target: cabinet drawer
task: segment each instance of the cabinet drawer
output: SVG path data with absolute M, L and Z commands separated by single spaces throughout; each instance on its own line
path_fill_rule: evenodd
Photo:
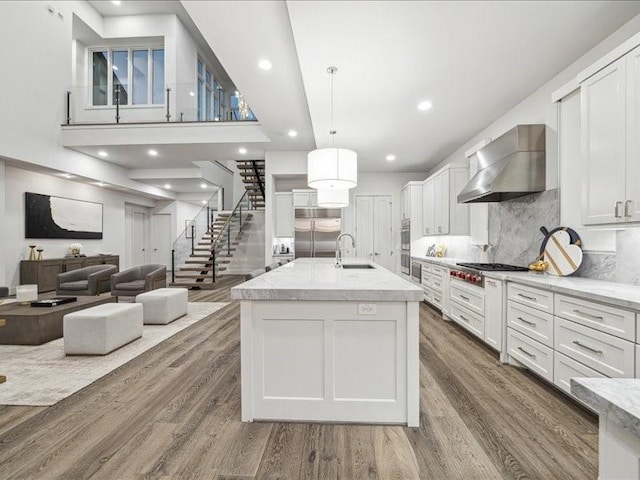
M 555 316 L 554 341 L 555 350 L 564 354 L 609 377 L 633 377 L 635 368 L 635 344 L 633 343 Z
M 554 352 L 554 384 L 561 389 L 573 397 L 570 387 L 570 379 L 574 377 L 606 378 L 605 376 L 598 372 L 558 352 Z
M 439 309 L 442 310 L 442 293 L 434 290 L 432 290 L 431 296 L 432 300 L 432 304 Z
M 451 318 L 463 327 L 475 335 L 484 340 L 484 318 L 481 316 L 454 302 L 452 302 L 450 306 L 450 314 Z
M 430 281 L 430 286 L 433 290 L 441 293 L 442 291 L 443 280 L 441 275 L 430 274 L 429 283 Z
M 555 315 L 615 336 L 631 341 L 635 341 L 635 328 L 636 316 L 633 312 L 618 308 L 604 305 L 590 301 L 562 295 L 555 295 Z
M 469 287 L 458 280 L 452 280 L 450 285 L 451 289 L 450 295 L 452 300 L 455 300 L 471 311 L 480 315 L 484 316 L 484 291 L 481 289 L 476 290 Z
M 442 277 L 443 275 L 448 274 L 448 269 L 447 269 L 444 267 L 437 265 L 432 265 L 432 270 L 431 270 L 433 274 L 437 275 Z
M 553 382 L 553 350 L 550 348 L 526 336 L 511 328 L 507 328 L 507 351 L 510 356 L 550 382 Z
M 535 288 L 509 282 L 507 288 L 507 294 L 509 299 L 551 314 L 553 313 L 553 293 Z
M 424 277 L 425 272 L 426 272 L 430 273 L 432 270 L 432 264 L 428 262 L 422 262 L 422 273 Z
M 552 348 L 553 348 L 553 316 L 530 307 L 522 305 L 513 301 L 508 301 L 507 310 L 507 325 L 512 328 Z
M 431 304 L 432 302 L 433 304 L 432 293 L 431 289 L 424 287 L 423 286 L 424 296 L 424 301 L 425 301 Z

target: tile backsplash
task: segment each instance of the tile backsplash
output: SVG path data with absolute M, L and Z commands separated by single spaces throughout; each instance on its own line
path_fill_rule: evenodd
M 446 256 L 471 261 L 485 261 L 524 265 L 528 264 L 537 258 L 543 237 L 539 229 L 542 225 L 550 229 L 557 227 L 560 223 L 558 189 L 553 189 L 540 193 L 502 202 L 489 204 L 489 242 L 492 246 L 486 258 L 481 258 L 480 249 L 469 245 L 469 237 L 426 237 L 411 245 L 420 253 L 433 243 L 443 243 L 447 245 Z M 616 231 L 616 253 L 585 253 L 582 265 L 576 274 L 578 276 L 629 284 L 640 285 L 640 227 Z

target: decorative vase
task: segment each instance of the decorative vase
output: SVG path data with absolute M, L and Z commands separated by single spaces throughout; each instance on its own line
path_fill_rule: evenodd
M 38 254 L 37 256 L 37 260 L 43 260 L 43 249 L 39 248 L 41 249 L 37 249 Z
M 36 260 L 36 253 L 35 251 L 36 245 L 29 245 L 30 250 L 29 255 L 29 260 Z

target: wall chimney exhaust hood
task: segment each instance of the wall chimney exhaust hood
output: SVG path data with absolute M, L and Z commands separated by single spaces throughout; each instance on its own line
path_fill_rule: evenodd
M 458 203 L 477 203 L 498 202 L 544 191 L 546 173 L 545 162 L 545 124 L 536 124 L 534 125 L 519 125 L 513 128 L 481 149 L 477 153 L 479 170 L 469 182 L 457 196 Z

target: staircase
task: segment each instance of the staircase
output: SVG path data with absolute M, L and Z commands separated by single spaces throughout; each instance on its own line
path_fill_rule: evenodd
M 243 235 L 245 229 L 250 226 L 253 215 L 245 209 L 240 208 L 233 211 L 221 211 L 202 237 L 198 240 L 194 239 L 192 252 L 181 267 L 177 267 L 170 286 L 202 289 L 214 289 L 216 280 L 226 269 L 225 265 L 229 263 Z
M 237 166 L 248 194 L 249 201 L 252 209 L 261 209 L 265 207 L 265 192 L 264 188 L 265 164 L 264 160 L 236 160 Z

